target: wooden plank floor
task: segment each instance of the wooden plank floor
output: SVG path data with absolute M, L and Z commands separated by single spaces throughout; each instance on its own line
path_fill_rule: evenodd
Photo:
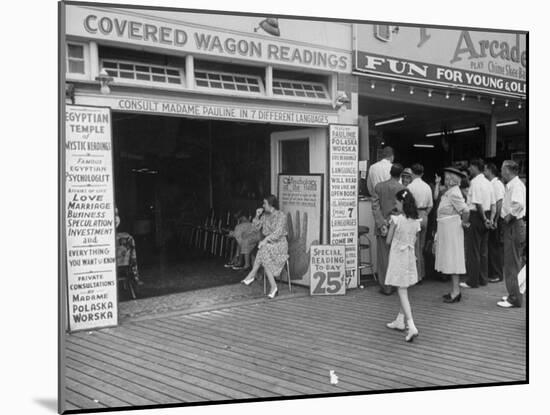
M 66 410 L 243 399 L 426 387 L 521 381 L 526 380 L 526 309 L 501 309 L 495 304 L 505 292 L 503 284 L 490 285 L 476 290 L 464 290 L 462 302 L 455 304 L 442 304 L 441 295 L 449 288 L 445 283 L 427 282 L 410 290 L 413 312 L 420 335 L 413 344 L 404 342 L 404 333 L 387 329 L 384 324 L 392 320 L 398 307 L 396 296 L 381 296 L 374 287 L 349 292 L 345 297 L 315 297 L 303 296 L 254 301 L 195 313 L 171 313 L 148 319 L 123 320 L 119 327 L 91 332 L 82 332 L 66 336 Z M 329 383 L 329 370 L 334 370 L 340 379 L 336 386 Z

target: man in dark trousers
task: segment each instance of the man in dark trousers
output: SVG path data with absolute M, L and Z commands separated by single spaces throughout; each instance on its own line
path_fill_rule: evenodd
M 471 177 L 470 185 L 467 196 L 467 202 L 470 212 L 470 227 L 466 229 L 466 253 L 467 257 L 466 266 L 468 277 L 467 281 L 459 284 L 463 288 L 477 288 L 488 283 L 488 232 L 492 225 L 490 218 L 492 205 L 494 205 L 493 193 L 491 184 L 483 174 L 484 168 L 484 162 L 480 159 L 473 159 L 470 163 L 469 170 Z
M 392 294 L 396 289 L 386 285 L 385 280 L 388 263 L 390 247 L 386 244 L 386 238 L 389 227 L 389 223 L 390 215 L 396 213 L 396 192 L 406 188 L 399 181 L 403 168 L 402 164 L 394 163 L 390 170 L 390 179 L 377 184 L 374 189 L 374 196 L 372 208 L 376 227 L 375 233 L 377 238 L 377 268 L 378 280 L 380 287 L 380 292 L 386 295 Z
M 492 226 L 489 232 L 488 249 L 488 260 L 489 282 L 496 283 L 503 280 L 503 251 L 504 251 L 502 239 L 502 220 L 500 217 L 501 208 L 503 199 L 505 193 L 505 189 L 503 184 L 498 177 L 498 170 L 495 164 L 489 162 L 485 167 L 484 174 L 491 184 L 496 205 L 496 210 L 491 218 Z
M 505 189 L 501 212 L 501 217 L 503 221 L 504 261 L 504 266 L 503 270 L 506 287 L 509 295 L 501 301 L 496 304 L 501 307 L 506 308 L 517 307 L 521 307 L 522 303 L 522 296 L 519 289 L 518 280 L 518 275 L 523 265 L 523 258 L 526 240 L 526 225 L 525 221 L 526 207 L 526 190 L 525 186 L 518 176 L 519 169 L 518 164 L 511 160 L 503 161 L 501 169 L 502 177 L 506 184 Z

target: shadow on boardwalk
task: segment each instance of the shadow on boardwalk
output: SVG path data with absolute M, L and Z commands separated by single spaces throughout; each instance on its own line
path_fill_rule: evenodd
M 262 297 L 196 312 L 185 310 L 132 319 L 123 319 L 119 327 L 91 332 L 82 332 L 66 336 L 66 409 L 117 407 L 221 400 L 244 399 L 427 387 L 526 381 L 526 309 L 501 309 L 495 304 L 506 291 L 502 283 L 463 292 L 462 302 L 455 304 L 443 304 L 441 296 L 448 288 L 445 283 L 427 282 L 411 289 L 411 303 L 420 335 L 413 344 L 404 342 L 404 333 L 387 329 L 384 324 L 392 320 L 398 307 L 396 296 L 380 296 L 374 287 L 352 291 L 341 297 L 309 297 L 304 290 L 296 294 L 269 301 Z M 334 370 L 339 378 L 337 386 L 329 383 L 329 370 Z

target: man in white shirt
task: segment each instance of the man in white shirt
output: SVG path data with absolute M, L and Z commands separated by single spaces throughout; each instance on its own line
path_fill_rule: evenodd
M 392 166 L 394 159 L 394 150 L 388 146 L 383 148 L 382 153 L 383 159 L 371 165 L 369 169 L 367 180 L 367 188 L 370 195 L 374 197 L 375 191 L 376 184 L 386 181 L 390 179 L 390 170 Z
M 417 267 L 419 282 L 425 277 L 424 246 L 425 247 L 428 216 L 433 206 L 433 195 L 430 186 L 421 179 L 424 173 L 424 168 L 421 164 L 417 163 L 411 166 L 412 180 L 407 187 L 411 192 L 416 202 L 420 220 L 422 220 L 421 225 L 421 230 L 418 235 L 415 248 L 417 261 Z
M 462 288 L 477 288 L 488 283 L 488 232 L 492 225 L 490 218 L 491 206 L 494 203 L 491 183 L 485 177 L 482 172 L 484 171 L 484 162 L 480 159 L 473 159 L 470 163 L 469 170 L 471 177 L 470 186 L 468 192 L 467 202 L 470 212 L 470 227 L 466 229 L 466 238 L 467 258 L 466 265 L 468 277 L 466 282 L 459 283 Z
M 502 177 L 506 184 L 500 215 L 503 221 L 504 262 L 503 273 L 508 295 L 504 300 L 497 303 L 502 308 L 521 307 L 522 303 L 522 296 L 519 289 L 518 276 L 523 264 L 523 258 L 526 239 L 526 225 L 525 221 L 526 207 L 526 188 L 522 181 L 518 177 L 519 168 L 518 164 L 511 160 L 507 160 L 502 163 L 501 171 Z
M 493 192 L 493 197 L 495 201 L 495 208 L 491 218 L 492 226 L 489 232 L 488 249 L 488 262 L 489 282 L 494 283 L 499 282 L 503 280 L 503 253 L 504 249 L 501 235 L 502 227 L 502 221 L 500 217 L 501 208 L 505 190 L 504 185 L 498 177 L 498 169 L 494 163 L 490 163 L 485 166 L 484 174 L 491 184 Z

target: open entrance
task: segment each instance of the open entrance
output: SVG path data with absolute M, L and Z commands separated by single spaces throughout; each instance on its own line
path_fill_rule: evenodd
M 115 198 L 121 222 L 117 231 L 129 233 L 135 241 L 137 261 L 141 280 L 138 296 L 142 298 L 237 283 L 247 274 L 245 270 L 238 271 L 225 267 L 236 247 L 223 231 L 234 227 L 240 215 L 250 219 L 266 194 L 270 194 L 272 175 L 280 172 L 309 173 L 309 151 L 308 140 L 296 140 L 280 143 L 280 165 L 272 172 L 270 138 L 272 133 L 291 130 L 297 127 L 266 124 L 203 120 L 152 115 L 141 115 L 113 112 L 113 127 L 115 184 Z
M 373 97 L 361 96 L 359 113 L 369 116 L 370 154 L 373 162 L 381 159 L 380 152 L 384 146 L 392 146 L 395 151 L 395 160 L 407 168 L 416 162 L 421 163 L 425 167 L 424 181 L 433 182 L 436 173 L 441 174 L 444 167 L 451 165 L 461 165 L 476 157 L 484 157 L 487 145 L 489 114 L 467 110 L 468 103 L 461 103 L 454 108 L 431 105 L 425 105 Z M 494 112 L 497 119 L 497 139 L 496 156 L 490 160 L 499 165 L 506 158 L 519 158 L 525 151 L 526 138 L 521 136 L 525 130 L 525 110 L 506 109 L 506 112 Z
M 385 146 L 393 146 L 395 153 L 395 160 L 405 167 L 409 167 L 416 162 L 421 163 L 425 169 L 424 180 L 433 181 L 435 173 L 441 174 L 441 169 L 456 162 L 484 154 L 485 138 L 485 124 L 488 115 L 444 108 L 370 98 L 363 102 L 368 109 L 369 118 L 371 153 L 375 159 L 379 159 L 379 152 Z M 453 134 L 452 131 L 469 128 L 471 130 Z

